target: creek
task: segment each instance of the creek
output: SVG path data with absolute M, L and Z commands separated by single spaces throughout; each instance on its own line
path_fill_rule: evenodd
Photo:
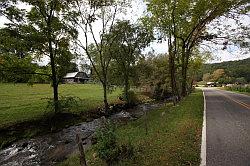
M 100 117 L 89 122 L 83 122 L 73 126 L 67 127 L 55 133 L 51 133 L 35 137 L 36 138 L 21 140 L 2 150 L 0 150 L 0 166 L 35 166 L 42 165 L 50 166 L 55 165 L 60 162 L 64 160 L 71 154 L 75 152 L 78 148 L 76 142 L 76 134 L 79 133 L 82 140 L 85 150 L 90 147 L 92 143 L 92 139 L 95 132 L 98 128 L 102 126 L 103 122 L 105 119 L 104 117 Z M 150 111 L 162 107 L 164 103 L 156 103 L 152 104 L 142 104 L 135 107 L 131 109 L 123 110 L 119 112 L 109 116 L 108 119 L 117 123 L 124 121 L 136 120 L 144 115 L 146 111 Z

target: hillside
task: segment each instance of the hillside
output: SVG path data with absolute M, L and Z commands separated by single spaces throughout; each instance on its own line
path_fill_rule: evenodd
M 203 66 L 199 75 L 199 78 L 202 79 L 203 74 L 209 73 L 212 74 L 215 70 L 220 69 L 224 69 L 227 76 L 233 77 L 235 78 L 239 78 L 244 77 L 247 82 L 250 82 L 250 58 L 247 58 L 247 59 L 235 61 L 231 61 L 219 63 L 210 64 L 206 64 Z

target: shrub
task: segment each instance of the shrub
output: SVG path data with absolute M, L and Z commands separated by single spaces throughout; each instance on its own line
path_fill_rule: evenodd
M 113 124 L 109 122 L 106 122 L 104 126 L 97 131 L 96 135 L 97 143 L 94 147 L 95 151 L 96 151 L 99 158 L 105 161 L 108 165 L 117 160 L 118 157 L 120 152 L 119 147 L 117 143 L 117 136 L 115 133 L 115 128 Z
M 160 82 L 158 83 L 154 86 L 153 98 L 157 100 L 163 100 L 169 98 L 171 96 L 171 92 L 169 90 L 166 86 L 167 85 L 161 84 Z
M 128 90 L 128 100 L 127 102 L 126 100 L 126 95 L 124 91 L 123 92 L 119 98 L 120 99 L 123 101 L 125 101 L 128 103 L 126 104 L 131 105 L 135 105 L 139 103 L 139 99 L 137 97 L 136 93 L 134 91 L 130 90 L 129 92 Z
M 63 96 L 61 97 L 60 98 L 58 102 L 59 108 L 59 109 L 57 113 L 65 111 L 77 111 L 78 109 L 79 104 L 81 99 L 77 97 L 69 96 Z M 55 105 L 53 98 L 49 98 L 47 106 L 47 108 L 49 111 L 54 110 L 54 103 Z
M 230 87 L 226 87 L 227 90 L 233 91 L 246 92 L 250 93 L 250 85 L 243 85 L 245 86 L 241 85 L 234 85 Z
M 131 143 L 119 145 L 118 143 L 117 136 L 115 132 L 115 127 L 111 122 L 107 121 L 104 126 L 97 131 L 96 135 L 97 143 L 94 147 L 94 149 L 97 153 L 98 157 L 103 160 L 108 164 L 106 165 L 111 165 L 117 162 L 122 159 L 128 158 L 132 158 L 134 155 L 134 148 Z

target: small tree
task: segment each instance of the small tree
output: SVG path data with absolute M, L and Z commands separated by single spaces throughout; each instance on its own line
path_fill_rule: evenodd
M 21 0 L 18 2 L 26 3 L 32 6 L 30 11 L 19 10 L 16 6 L 12 6 L 4 0 L 4 4 L 7 3 L 7 8 L 0 11 L 12 22 L 8 26 L 8 30 L 17 32 L 18 38 L 11 45 L 17 45 L 17 50 L 16 54 L 22 57 L 26 53 L 33 57 L 40 58 L 46 56 L 48 56 L 50 60 L 49 64 L 51 68 L 51 74 L 43 74 L 48 76 L 51 78 L 53 90 L 54 107 L 54 111 L 56 114 L 59 110 L 58 95 L 58 85 L 71 61 L 73 56 L 70 50 L 70 42 L 76 35 L 76 30 L 68 25 L 65 20 L 65 16 L 67 12 L 68 8 L 68 1 L 54 0 L 53 1 L 47 0 Z M 26 73 L 29 74 L 37 74 L 35 73 Z M 26 47 L 22 47 L 23 43 Z M 12 2 L 16 2 L 15 0 Z
M 113 43 L 113 38 L 109 38 L 105 35 L 112 31 L 112 29 L 114 24 L 117 20 L 117 16 L 123 12 L 124 7 L 126 7 L 126 1 L 118 0 L 114 0 L 100 1 L 92 0 L 84 1 L 76 0 L 72 2 L 71 13 L 68 17 L 71 22 L 79 31 L 79 33 L 83 35 L 83 38 L 79 36 L 78 40 L 76 40 L 76 44 L 82 49 L 87 56 L 96 75 L 103 87 L 103 94 L 105 110 L 108 111 L 109 107 L 107 98 L 108 82 L 108 74 L 111 57 L 107 55 L 107 51 Z M 94 24 L 100 23 L 99 33 L 93 29 Z
M 129 81 L 132 73 L 133 67 L 139 56 L 141 52 L 141 49 L 145 48 L 151 41 L 153 38 L 153 33 L 148 30 L 140 25 L 135 25 L 137 24 L 132 25 L 129 21 L 118 21 L 114 26 L 111 31 L 108 35 L 109 38 L 114 38 L 113 42 L 114 41 L 110 47 L 109 51 L 112 58 L 116 61 L 121 78 L 122 77 L 124 88 L 125 99 L 128 104 L 130 104 L 129 101 L 129 95 L 130 85 Z

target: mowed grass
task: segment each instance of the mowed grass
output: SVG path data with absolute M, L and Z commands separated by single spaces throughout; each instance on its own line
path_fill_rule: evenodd
M 48 84 L 36 84 L 32 85 L 22 84 L 0 84 L 0 128 L 12 125 L 14 124 L 39 118 L 47 113 L 48 109 L 46 109 L 48 98 L 53 98 L 53 91 L 52 87 Z M 91 84 L 63 84 L 59 86 L 59 96 L 73 96 L 78 97 L 83 100 L 83 102 L 78 110 L 80 111 L 84 111 L 96 108 L 102 106 L 103 96 L 103 91 L 101 85 Z M 108 96 L 110 102 L 115 102 L 117 99 L 117 97 L 121 92 L 119 88 L 112 93 Z
M 135 158 L 132 160 L 121 160 L 115 165 L 146 165 L 150 166 L 155 165 L 160 166 L 171 165 L 169 166 L 188 165 L 200 165 L 200 152 L 202 128 L 203 116 L 203 96 L 201 90 L 196 90 L 196 92 L 187 97 L 178 105 L 174 107 L 170 105 L 167 105 L 160 109 L 152 111 L 148 115 L 148 135 L 146 135 L 145 128 L 145 116 L 139 119 L 131 122 L 127 125 L 119 127 L 116 131 L 119 139 L 118 142 L 122 144 L 131 142 L 135 149 Z M 87 157 L 88 165 L 107 165 L 97 157 L 94 157 L 96 152 L 91 148 L 87 153 Z M 60 165 L 65 166 L 79 165 L 79 159 L 75 153 L 74 155 Z

